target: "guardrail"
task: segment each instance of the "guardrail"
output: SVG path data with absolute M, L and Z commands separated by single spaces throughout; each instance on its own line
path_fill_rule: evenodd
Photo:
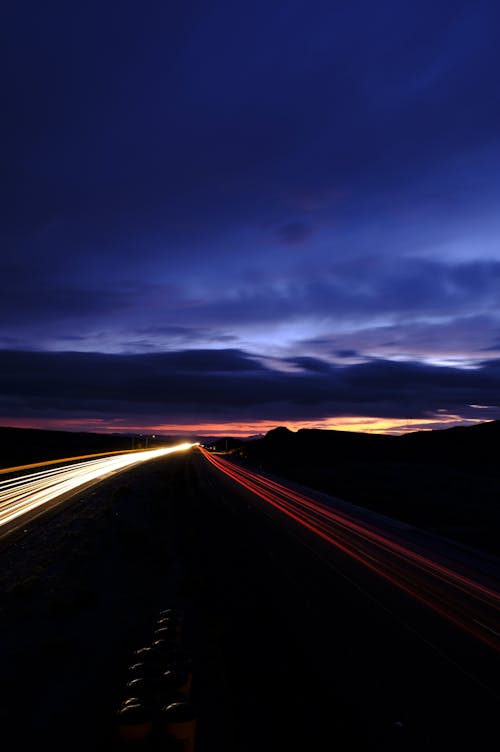
M 197 719 L 191 696 L 193 673 L 192 659 L 184 644 L 184 616 L 181 611 L 170 608 L 160 612 L 153 626 L 152 638 L 149 643 L 136 649 L 127 670 L 127 677 L 123 691 L 123 696 L 116 713 L 116 733 L 117 749 L 160 750 L 167 752 L 194 752 L 196 735 Z

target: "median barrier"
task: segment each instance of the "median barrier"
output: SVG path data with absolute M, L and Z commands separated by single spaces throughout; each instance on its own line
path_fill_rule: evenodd
M 178 752 L 193 752 L 196 724 L 191 698 L 193 671 L 192 658 L 181 642 L 183 620 L 179 612 L 167 608 L 159 616 L 154 625 L 152 642 L 134 650 L 131 663 L 128 667 L 122 700 L 116 714 L 117 736 L 120 747 L 154 750 L 174 750 Z
M 127 681 L 125 686 L 126 694 L 133 696 L 137 696 L 142 701 L 150 705 L 154 704 L 157 688 L 159 681 L 159 677 L 151 676 L 137 676 Z
M 177 609 L 169 608 L 163 610 L 159 612 L 158 618 L 167 618 L 174 621 L 179 624 L 182 625 L 184 618 L 183 612 Z
M 142 661 L 133 663 L 128 668 L 128 674 L 130 679 L 138 677 L 158 677 L 161 673 L 161 667 L 159 667 L 155 661 Z
M 180 752 L 194 752 L 195 746 L 197 723 L 196 713 L 191 703 L 186 701 L 172 703 L 164 707 L 161 712 L 161 727 L 166 744 L 170 746 L 170 749 L 174 749 Z
M 137 664 L 141 664 L 145 667 L 144 670 L 150 673 L 154 673 L 154 671 L 160 672 L 167 669 L 168 665 L 178 660 L 184 654 L 180 647 L 165 640 L 159 639 L 149 645 L 134 651 L 132 667 Z
M 163 616 L 159 616 L 156 621 L 156 626 L 166 626 L 171 625 L 176 627 L 180 634 L 182 630 L 183 622 L 181 618 L 170 615 L 164 614 Z
M 170 669 L 164 672 L 161 680 L 162 690 L 162 704 L 165 705 L 177 697 L 181 698 L 185 700 L 189 698 L 191 692 L 192 682 L 192 674 L 189 670 L 177 669 Z
M 153 647 L 150 645 L 140 647 L 133 651 L 134 660 L 139 661 L 147 661 L 154 660 L 155 656 L 155 652 Z
M 125 746 L 136 745 L 142 745 L 147 741 L 151 739 L 153 731 L 153 713 L 151 709 L 137 698 L 132 698 L 123 702 L 117 713 L 117 732 L 119 741 Z
M 163 639 L 169 641 L 173 644 L 178 644 L 180 641 L 180 634 L 179 630 L 176 625 L 172 624 L 158 627 L 154 630 L 155 639 Z

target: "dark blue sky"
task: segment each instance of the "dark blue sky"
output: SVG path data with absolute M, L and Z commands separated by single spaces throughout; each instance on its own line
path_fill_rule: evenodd
M 20 2 L 2 11 L 2 199 L 0 281 L 0 420 L 2 424 L 120 427 L 206 425 L 253 431 L 265 424 L 363 425 L 365 417 L 384 429 L 412 424 L 440 425 L 449 420 L 500 418 L 500 311 L 500 5 L 496 2 L 304 2 L 147 2 Z

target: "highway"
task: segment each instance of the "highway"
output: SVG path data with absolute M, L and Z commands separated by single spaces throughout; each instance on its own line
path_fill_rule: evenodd
M 500 653 L 500 588 L 495 589 L 482 583 L 476 573 L 465 574 L 454 569 L 454 562 L 443 563 L 443 557 L 430 550 L 420 549 L 392 530 L 383 529 L 346 513 L 246 468 L 239 467 L 220 456 L 212 454 L 201 448 L 202 455 L 219 470 L 284 514 L 397 587 L 494 650 Z
M 88 478 L 70 492 L 75 503 L 61 505 L 55 526 L 42 515 L 16 545 L 5 549 L 2 572 L 4 593 L 21 581 L 33 588 L 24 597 L 14 588 L 3 616 L 2 679 L 18 691 L 7 693 L 2 710 L 10 727 L 22 728 L 26 748 L 40 739 L 51 740 L 54 749 L 90 749 L 100 735 L 111 739 L 116 687 L 124 678 L 110 669 L 127 665 L 130 650 L 148 633 L 151 614 L 173 603 L 184 607 L 195 652 L 195 697 L 201 721 L 197 752 L 289 752 L 324 749 L 414 752 L 421 749 L 488 750 L 490 738 L 496 734 L 500 707 L 498 561 L 420 532 L 408 526 L 260 472 L 236 460 L 190 445 L 145 465 L 139 461 L 127 476 L 124 493 L 112 493 L 123 483 L 111 464 L 102 464 L 104 483 Z M 59 475 L 32 473 L 17 477 L 17 491 L 38 494 L 40 476 L 57 491 Z M 25 724 L 25 707 L 15 696 L 38 698 Z M 73 592 L 89 593 L 79 613 Z M 55 502 L 68 496 L 68 487 L 60 487 Z M 78 727 L 79 739 L 67 738 Z M 22 512 L 11 524 L 24 520 Z
M 58 465 L 47 469 L 9 478 L 0 482 L 0 527 L 9 525 L 15 521 L 22 521 L 29 514 L 46 510 L 49 504 L 88 484 L 105 478 L 138 464 L 157 459 L 172 453 L 189 449 L 194 445 L 184 442 L 173 447 L 133 452 L 93 459 L 87 459 L 69 464 Z M 20 466 L 15 471 L 23 470 Z
M 254 550 L 250 574 L 243 561 L 240 577 L 256 594 L 251 602 L 260 619 L 281 620 L 273 639 L 276 653 L 280 640 L 292 642 L 281 659 L 297 661 L 297 675 L 317 667 L 303 683 L 312 687 L 316 704 L 303 696 L 294 712 L 316 714 L 315 730 L 303 731 L 315 735 L 319 745 L 328 733 L 343 740 L 339 748 L 351 749 L 342 731 L 336 727 L 336 709 L 360 734 L 352 749 L 488 749 L 500 712 L 500 605 L 498 560 L 384 517 L 265 474 L 199 447 L 205 467 L 197 467 L 196 457 L 187 458 L 202 483 L 209 465 L 213 470 L 209 484 L 213 492 L 219 486 L 220 525 L 229 514 L 233 536 L 239 536 L 240 543 L 230 541 L 227 526 L 217 576 L 224 580 L 226 561 L 236 562 L 245 541 L 247 559 Z M 247 646 L 258 623 L 244 606 L 244 618 L 238 624 Z M 235 655 L 242 674 L 262 659 L 252 650 L 250 663 Z M 231 592 L 236 603 L 242 596 L 225 585 L 225 593 Z M 215 557 L 214 546 L 210 546 L 205 557 Z M 196 513 L 204 515 L 200 504 Z

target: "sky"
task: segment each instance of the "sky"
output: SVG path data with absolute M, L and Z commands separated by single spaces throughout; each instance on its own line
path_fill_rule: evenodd
M 231 0 L 38 2 L 19 0 L 1 10 L 2 163 L 0 237 L 0 425 L 85 430 L 255 436 L 279 425 L 397 433 L 500 419 L 500 4 L 495 0 L 409 1 Z

